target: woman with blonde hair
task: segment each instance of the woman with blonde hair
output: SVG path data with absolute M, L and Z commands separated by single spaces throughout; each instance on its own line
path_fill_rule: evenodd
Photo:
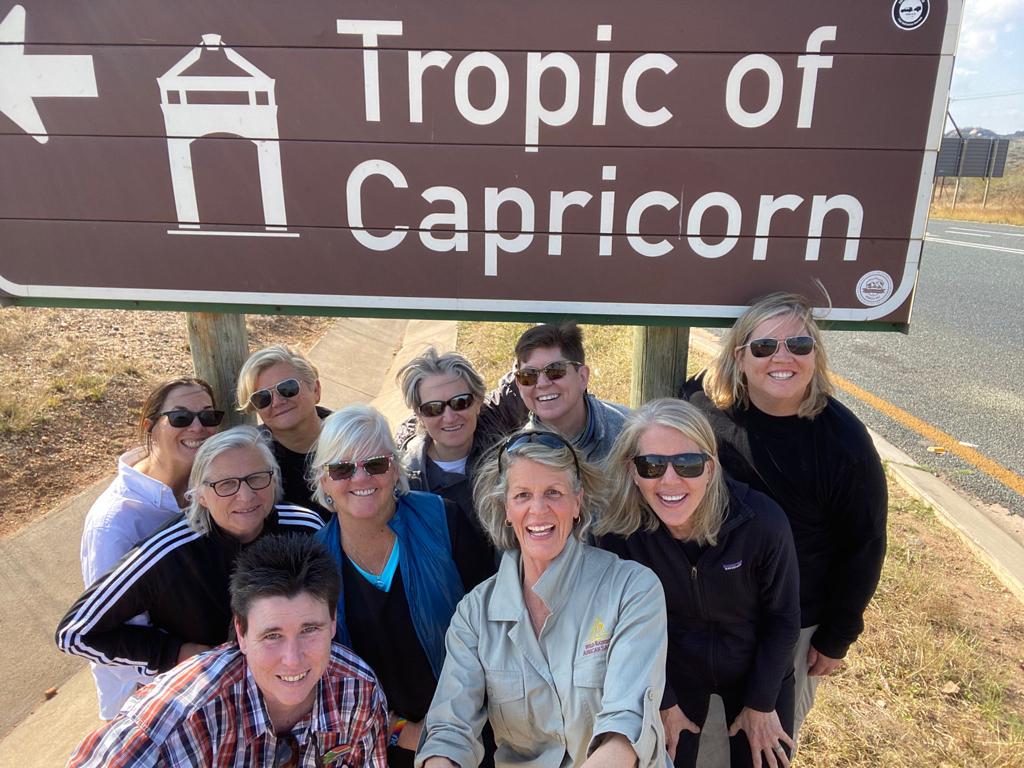
M 722 466 L 734 478 L 771 497 L 782 507 L 790 522 L 799 563 L 801 592 L 801 634 L 795 656 L 795 736 L 811 706 L 819 678 L 835 671 L 863 628 L 863 615 L 878 583 L 886 547 L 887 488 L 883 468 L 868 431 L 855 415 L 832 396 L 824 341 L 808 299 L 795 294 L 775 293 L 758 300 L 740 316 L 722 340 L 721 351 L 705 372 L 685 383 L 681 395 L 707 415 L 718 441 Z
M 499 572 L 461 600 L 446 638 L 447 656 L 429 712 L 416 761 L 417 768 L 465 768 L 478 765 L 485 752 L 480 737 L 486 723 L 492 725 L 497 746 L 493 761 L 497 767 L 530 765 L 587 768 L 658 768 L 668 765 L 662 725 L 656 709 L 664 687 L 666 634 L 665 601 L 660 583 L 648 569 L 621 560 L 586 543 L 603 499 L 599 475 L 564 437 L 554 432 L 527 429 L 516 433 L 485 458 L 474 482 L 474 499 L 484 527 L 503 554 Z
M 612 490 L 610 509 L 596 526 L 602 547 L 649 567 L 658 575 L 665 590 L 668 615 L 667 687 L 660 707 L 669 751 L 676 767 L 696 766 L 700 730 L 704 726 L 711 694 L 721 695 L 729 723 L 731 766 L 789 766 L 785 747 L 791 747 L 793 692 L 792 654 L 799 631 L 797 567 L 792 538 L 783 512 L 768 497 L 724 476 L 709 423 L 695 407 L 675 399 L 658 399 L 629 414 L 604 468 Z

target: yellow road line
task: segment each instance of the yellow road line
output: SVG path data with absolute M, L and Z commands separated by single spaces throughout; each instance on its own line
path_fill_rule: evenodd
M 865 390 L 836 374 L 830 372 L 829 377 L 838 388 L 871 406 L 937 445 L 944 447 L 949 451 L 988 475 L 996 479 L 1018 494 L 1024 495 L 1024 478 L 972 448 L 963 445 L 953 437 L 883 399 Z

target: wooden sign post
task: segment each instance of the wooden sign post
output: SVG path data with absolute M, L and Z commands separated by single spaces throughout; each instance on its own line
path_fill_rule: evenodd
M 245 315 L 204 312 L 187 312 L 186 319 L 195 375 L 207 381 L 213 388 L 217 407 L 226 411 L 226 426 L 235 426 L 241 424 L 255 424 L 255 415 L 241 413 L 237 410 L 235 395 L 238 372 L 249 354 Z
M 688 355 L 689 327 L 667 327 L 637 326 L 634 331 L 634 345 L 630 400 L 630 406 L 634 408 L 654 398 L 675 396 L 686 375 Z

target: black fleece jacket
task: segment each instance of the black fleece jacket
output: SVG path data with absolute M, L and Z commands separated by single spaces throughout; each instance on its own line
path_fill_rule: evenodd
M 714 546 L 704 548 L 695 563 L 689 560 L 681 543 L 661 523 L 655 531 L 638 531 L 628 537 L 606 536 L 599 541 L 601 547 L 651 568 L 657 574 L 665 590 L 668 619 L 667 685 L 661 708 L 666 709 L 676 704 L 674 690 L 744 689 L 744 705 L 762 712 L 774 711 L 782 680 L 792 670 L 793 654 L 800 628 L 798 571 L 791 533 L 784 513 L 771 499 L 738 482 L 726 479 L 729 496 L 727 515 Z
M 886 550 L 887 486 L 882 464 L 864 425 L 844 405 L 829 397 L 826 408 L 813 419 L 769 416 L 751 404 L 748 408 L 718 409 L 703 392 L 701 376 L 687 381 L 680 394 L 707 414 L 718 440 L 719 458 L 727 473 L 772 498 L 783 508 L 790 522 L 800 567 L 802 627 L 818 625 L 811 644 L 830 658 L 843 658 L 863 629 L 863 614 L 878 584 Z

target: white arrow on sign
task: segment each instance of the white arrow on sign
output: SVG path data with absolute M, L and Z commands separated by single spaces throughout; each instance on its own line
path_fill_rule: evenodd
M 23 6 L 15 5 L 0 24 L 0 111 L 40 143 L 46 143 L 49 137 L 32 99 L 40 97 L 97 97 L 97 92 L 92 55 L 24 55 L 24 47 L 26 14 Z

